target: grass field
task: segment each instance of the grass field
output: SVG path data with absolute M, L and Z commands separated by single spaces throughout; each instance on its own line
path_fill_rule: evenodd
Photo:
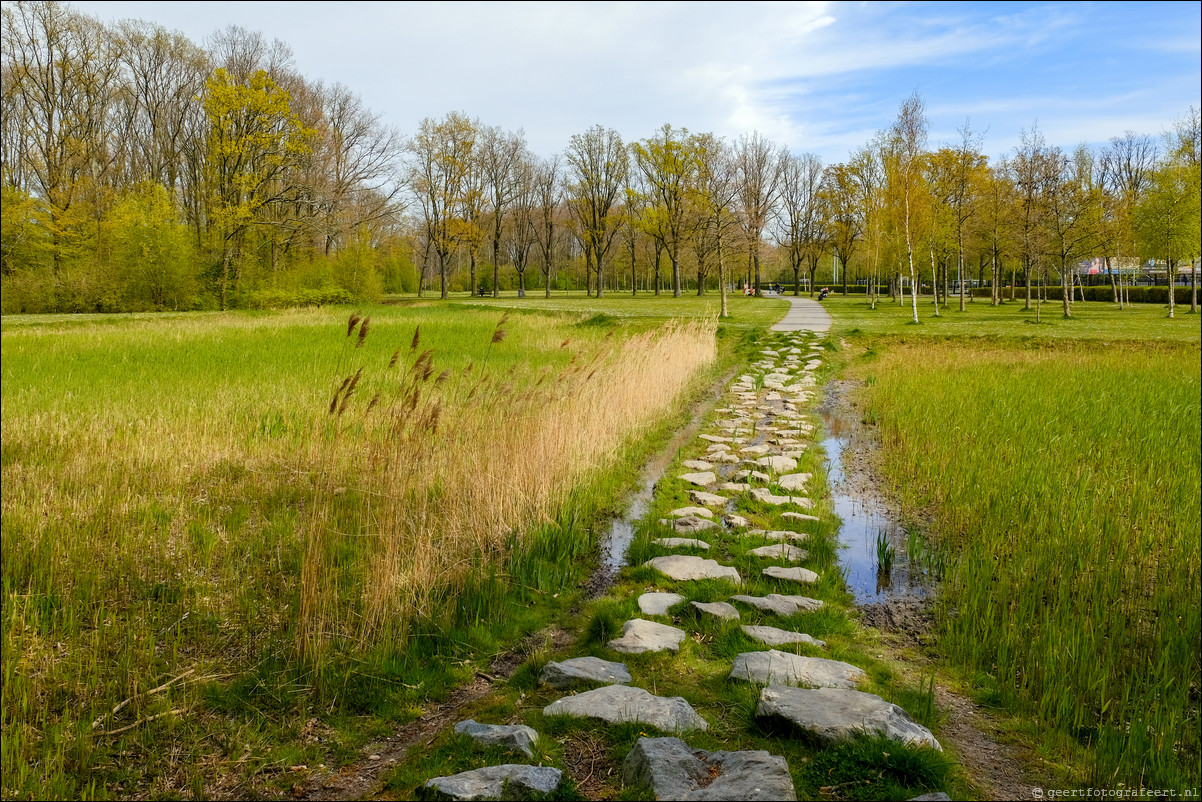
M 412 703 L 470 675 L 473 655 L 492 653 L 552 616 L 558 604 L 530 604 L 578 582 L 582 554 L 593 548 L 588 523 L 612 506 L 660 427 L 673 425 L 682 403 L 716 364 L 715 322 L 704 312 L 680 323 L 635 325 L 578 313 L 527 315 L 422 302 L 366 309 L 371 322 L 348 325 L 349 309 L 224 315 L 5 318 L 3 322 L 3 771 L 6 792 L 35 798 L 234 793 L 211 783 L 271 775 L 274 765 L 321 760 L 330 747 L 302 737 L 313 714 L 337 723 L 371 712 L 374 721 L 335 732 L 350 748 L 377 728 L 413 715 Z
M 944 580 L 940 600 L 942 653 L 975 684 L 983 700 L 1033 715 L 1045 745 L 1064 738 L 1064 751 L 1089 746 L 1079 781 L 1097 787 L 1189 788 L 1199 784 L 1200 593 L 1200 431 L 1202 380 L 1198 315 L 1168 321 L 1157 307 L 1119 311 L 1108 304 L 1078 304 L 1071 322 L 1044 314 L 1045 324 L 1026 323 L 1022 308 L 985 306 L 906 324 L 907 311 L 887 306 L 874 311 L 846 299 L 836 299 L 837 330 L 865 349 L 853 371 L 865 382 L 862 398 L 864 420 L 879 424 L 884 446 L 883 472 L 895 496 L 913 520 L 927 520 Z

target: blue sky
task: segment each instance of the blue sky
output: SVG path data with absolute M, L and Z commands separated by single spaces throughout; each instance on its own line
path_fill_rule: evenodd
M 216 29 L 235 23 L 291 45 L 297 70 L 310 79 L 345 83 L 402 133 L 412 133 L 421 119 L 460 110 L 490 125 L 523 130 L 532 149 L 543 156 L 564 148 L 572 135 L 598 123 L 616 129 L 628 140 L 646 137 L 664 123 L 733 138 L 754 130 L 798 153 L 814 152 L 826 162 L 840 161 L 892 122 L 903 99 L 917 90 L 927 103 L 932 146 L 957 141 L 967 119 L 991 157 L 1009 153 L 1024 130 L 1037 125 L 1049 142 L 1069 149 L 1082 142 L 1100 143 L 1127 130 L 1159 135 L 1193 105 L 1202 105 L 1202 2 L 940 3 L 444 3 L 76 2 L 74 8 L 107 21 L 131 16 L 178 29 L 200 44 Z

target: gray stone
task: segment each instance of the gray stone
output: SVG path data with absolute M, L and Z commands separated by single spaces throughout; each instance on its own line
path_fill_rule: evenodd
M 787 560 L 791 562 L 799 562 L 807 558 L 808 553 L 804 550 L 788 544 L 781 543 L 760 547 L 750 550 L 750 554 L 759 557 L 781 559 Z
M 771 566 L 762 570 L 762 574 L 769 577 L 789 581 L 808 584 L 817 582 L 820 578 L 817 573 L 801 567 L 793 567 Z
M 824 741 L 848 740 L 860 734 L 881 734 L 890 739 L 914 746 L 928 746 L 941 751 L 941 747 L 930 731 L 913 720 L 905 711 L 875 695 L 853 690 L 830 688 L 810 690 L 780 686 L 770 686 L 762 690 L 756 712 L 757 718 L 782 719 Z
M 651 559 L 643 564 L 657 570 L 673 579 L 684 581 L 703 579 L 725 579 L 741 585 L 741 578 L 734 567 L 721 565 L 716 561 L 693 556 L 677 555 L 669 555 Z
M 681 697 L 666 698 L 656 696 L 643 689 L 619 685 L 613 685 L 562 698 L 543 708 L 544 715 L 568 715 L 577 717 L 598 719 L 611 724 L 634 722 L 649 725 L 668 732 L 677 732 L 687 730 L 706 730 L 709 724 Z
M 785 800 L 790 802 L 797 798 L 787 763 L 783 757 L 770 755 L 767 751 L 715 752 L 711 753 L 692 749 L 677 738 L 644 738 L 639 739 L 623 763 L 623 781 L 628 786 L 648 786 L 658 800 Z
M 630 654 L 664 651 L 678 651 L 680 643 L 686 635 L 684 631 L 664 624 L 640 619 L 632 619 L 624 624 L 622 637 L 608 641 L 607 647 L 615 651 Z
M 711 520 L 694 515 L 690 515 L 678 519 L 672 523 L 676 532 L 684 534 L 690 534 L 720 528 L 720 525 Z M 707 510 L 708 515 L 713 515 Z
M 547 662 L 539 676 L 540 683 L 545 684 L 557 689 L 564 690 L 580 685 L 607 684 L 628 684 L 633 680 L 624 663 L 608 661 L 595 657 L 587 656 L 569 659 L 561 662 Z
M 671 510 L 668 515 L 675 517 L 697 516 L 709 519 L 713 517 L 713 512 L 703 507 L 691 506 Z
M 741 595 L 732 596 L 731 600 L 745 603 L 765 611 L 785 616 L 793 615 L 802 612 L 814 611 L 824 606 L 822 601 L 802 596 L 797 596 L 777 594 L 769 594 L 764 597 Z
M 682 480 L 702 487 L 706 487 L 714 484 L 717 480 L 716 474 L 711 471 L 688 473 L 678 476 Z
M 696 471 L 711 471 L 714 466 L 710 463 L 703 460 L 687 460 L 682 463 L 683 467 Z
M 912 798 L 907 802 L 951 802 L 950 798 L 945 792 L 934 792 L 917 796 Z
M 756 456 L 767 454 L 771 449 L 769 446 L 761 444 L 757 445 L 747 446 L 740 449 L 740 453 L 745 454 L 758 455 Z
M 826 643 L 807 634 L 789 631 L 767 626 L 759 626 L 745 625 L 741 628 L 747 635 L 770 646 L 777 646 L 795 643 L 802 643 L 820 648 L 826 648 Z
M 684 596 L 675 593 L 661 592 L 649 592 L 641 595 L 637 601 L 642 614 L 663 616 L 668 614 L 668 609 L 674 605 L 685 600 Z
M 708 550 L 711 546 L 706 542 L 701 540 L 690 538 L 680 538 L 671 537 L 653 539 L 652 544 L 667 548 L 695 548 L 704 550 Z
M 820 521 L 819 517 L 810 514 L 800 513 L 790 511 L 788 512 L 781 513 L 781 517 L 784 519 L 815 522 Z
M 780 542 L 783 541 L 804 542 L 810 537 L 810 533 L 800 532 L 795 532 L 787 530 L 772 530 L 768 531 L 760 530 L 753 530 L 747 534 L 754 534 L 769 540 Z
M 797 474 L 789 474 L 780 476 L 777 482 L 781 489 L 788 491 L 800 491 L 804 490 L 807 483 L 813 476 L 809 473 L 799 473 Z
M 481 745 L 490 746 L 497 745 L 522 752 L 533 758 L 534 753 L 531 747 L 538 741 L 538 733 L 530 727 L 523 725 L 498 725 L 484 724 L 469 719 L 458 723 L 453 727 L 456 734 L 466 735 Z
M 534 793 L 549 794 L 558 789 L 563 774 L 559 769 L 518 764 L 506 764 L 477 769 L 445 777 L 431 779 L 425 785 L 454 800 L 483 800 L 518 799 Z
M 729 498 L 702 491 L 689 491 L 690 499 L 695 503 L 706 507 L 721 506 L 725 505 L 729 500 Z
M 707 603 L 694 601 L 690 604 L 703 614 L 718 618 L 724 620 L 739 620 L 740 616 L 736 608 L 729 604 L 724 602 L 719 602 Z
M 719 490 L 726 492 L 733 492 L 737 493 L 744 492 L 751 490 L 751 485 L 746 483 L 732 482 L 726 482 L 719 486 Z
M 740 460 L 740 458 L 732 453 L 727 452 L 723 452 L 712 455 L 711 458 L 715 462 L 723 464 L 737 464 Z
M 821 658 L 812 658 L 775 650 L 740 653 L 734 660 L 730 677 L 764 685 L 781 685 L 854 689 L 859 683 L 867 680 L 867 675 L 856 666 L 843 662 Z
M 702 434 L 698 438 L 713 443 L 731 443 L 733 438 L 714 435 Z
M 727 525 L 732 528 L 745 528 L 750 526 L 750 521 L 743 516 L 735 514 L 729 514 L 724 517 L 724 519 Z

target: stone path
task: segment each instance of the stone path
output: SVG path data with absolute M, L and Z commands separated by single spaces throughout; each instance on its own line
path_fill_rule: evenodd
M 784 736 L 831 743 L 865 734 L 882 736 L 916 748 L 941 748 L 936 739 L 901 708 L 860 689 L 871 681 L 862 668 L 846 662 L 794 653 L 800 650 L 822 651 L 827 644 L 776 619 L 820 610 L 824 602 L 797 594 L 823 581 L 818 572 L 804 566 L 811 554 L 794 543 L 805 543 L 822 514 L 808 497 L 791 495 L 805 489 L 811 475 L 795 472 L 816 428 L 806 419 L 825 352 L 815 334 L 829 328 L 830 316 L 812 300 L 789 298 L 794 308 L 774 330 L 791 333 L 773 348 L 763 348 L 748 372 L 735 379 L 716 412 L 718 420 L 698 437 L 706 458 L 683 462 L 678 477 L 695 507 L 679 507 L 657 522 L 659 536 L 647 544 L 660 553 L 643 563 L 656 571 L 658 590 L 640 594 L 637 607 L 648 618 L 670 618 L 683 628 L 739 624 L 743 612 L 783 626 L 749 625 L 742 629 L 758 645 L 730 660 L 730 678 L 761 686 L 754 719 Z M 566 694 L 542 709 L 545 716 L 576 716 L 606 727 L 632 721 L 677 737 L 640 737 L 626 757 L 621 776 L 630 794 L 646 792 L 665 799 L 797 799 L 786 758 L 766 751 L 708 752 L 690 747 L 685 739 L 710 725 L 686 698 L 659 696 L 640 686 L 655 688 L 659 678 L 628 671 L 625 663 L 585 657 L 548 664 L 539 681 Z M 521 764 L 506 764 L 429 780 L 426 787 L 454 799 L 487 798 L 508 770 L 510 787 L 553 793 L 559 776 Z M 633 617 L 606 647 L 615 655 L 678 651 L 691 633 L 662 622 Z M 757 570 L 782 592 L 753 597 L 739 592 L 744 581 L 735 567 L 721 562 L 729 547 L 744 547 L 764 544 L 738 552 L 767 565 Z M 496 729 L 471 721 L 456 730 L 525 752 L 539 735 L 528 728 Z M 690 587 L 699 580 L 727 590 L 724 598 L 686 603 Z M 713 551 L 719 560 L 674 553 L 681 548 Z M 755 529 L 736 506 L 743 512 L 775 528 Z

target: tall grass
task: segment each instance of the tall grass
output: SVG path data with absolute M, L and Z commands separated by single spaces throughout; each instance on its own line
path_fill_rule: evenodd
M 885 472 L 895 492 L 911 510 L 928 510 L 935 516 L 933 529 L 946 561 L 940 609 L 944 635 L 941 642 L 950 659 L 976 672 L 984 685 L 1095 750 L 1096 764 L 1084 782 L 1101 787 L 1185 788 L 1199 784 L 1199 687 L 1202 683 L 1200 548 L 1200 367 L 1197 347 L 1148 345 L 1103 348 L 1067 343 L 1039 349 L 1011 350 L 948 344 L 894 347 L 868 367 L 876 380 L 864 390 L 866 402 L 879 416 L 886 454 Z
M 231 773 L 252 784 L 282 765 L 323 760 L 298 734 L 312 712 L 370 711 L 380 687 L 393 694 L 410 681 L 423 697 L 448 681 L 448 667 L 426 665 L 417 680 L 398 673 L 438 654 L 427 642 L 451 623 L 519 616 L 513 589 L 532 596 L 559 590 L 593 544 L 580 515 L 595 514 L 616 467 L 630 458 L 626 446 L 673 411 L 684 386 L 715 356 L 714 324 L 698 323 L 632 335 L 622 327 L 581 327 L 578 318 L 522 314 L 498 328 L 501 311 L 375 307 L 350 330 L 345 311 L 317 310 L 298 313 L 3 320 L 2 445 L 2 678 L 0 768 L 6 794 L 29 798 L 196 795 Z

